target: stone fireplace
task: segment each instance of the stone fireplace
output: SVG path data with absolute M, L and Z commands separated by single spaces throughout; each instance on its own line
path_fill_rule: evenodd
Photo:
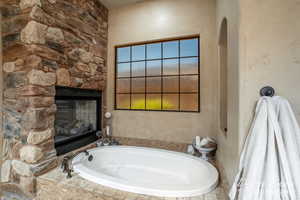
M 97 0 L 2 0 L 0 6 L 2 17 L 3 65 L 4 78 L 3 121 L 4 138 L 3 143 L 4 158 L 1 170 L 1 182 L 9 184 L 9 188 L 14 185 L 27 195 L 35 196 L 36 188 L 36 178 L 41 175 L 58 166 L 58 155 L 71 151 L 95 140 L 97 131 L 101 129 L 101 117 L 105 109 L 105 101 L 101 100 L 102 92 L 106 86 L 107 29 L 108 13 L 107 9 Z M 71 100 L 62 89 L 67 88 L 81 98 Z M 89 90 L 89 97 L 85 96 Z M 82 141 L 78 143 L 80 137 Z
M 81 89 L 65 87 L 56 87 L 56 92 L 55 101 L 57 109 L 55 117 L 55 121 L 54 125 L 55 129 L 55 135 L 54 139 L 55 143 L 55 147 L 58 156 L 69 152 L 91 143 L 97 139 L 97 135 L 101 133 L 101 112 L 102 108 L 101 103 L 101 92 L 96 90 Z

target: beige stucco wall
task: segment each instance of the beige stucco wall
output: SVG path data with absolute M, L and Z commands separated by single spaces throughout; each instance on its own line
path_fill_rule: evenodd
M 226 0 L 217 0 L 217 26 L 219 30 L 223 18 L 226 17 L 228 21 L 229 37 L 228 57 L 229 75 L 229 111 L 228 115 L 229 121 L 229 130 L 227 138 L 223 136 L 221 132 L 218 134 L 219 152 L 218 157 L 225 169 L 225 174 L 231 184 L 234 177 L 237 166 L 237 162 L 250 126 L 253 117 L 255 105 L 259 97 L 259 91 L 263 86 L 270 85 L 274 87 L 277 94 L 286 97 L 290 101 L 300 122 L 300 80 L 299 76 L 300 72 L 300 24 L 298 19 L 300 18 L 300 0 L 292 0 L 231 0 L 230 3 Z
M 300 0 L 242 0 L 240 7 L 241 11 L 240 24 L 240 53 L 241 95 L 240 116 L 241 128 L 240 147 L 241 149 L 253 115 L 255 104 L 259 96 L 259 92 L 260 88 L 266 85 L 270 85 L 275 88 L 277 95 L 286 97 L 291 103 L 300 123 L 300 30 Z
M 217 129 L 217 118 L 216 114 L 217 90 L 216 91 L 218 77 L 217 73 L 216 50 L 216 25 L 215 27 L 216 4 L 214 0 L 151 0 L 111 10 L 109 16 L 108 73 L 108 93 L 107 98 L 108 110 L 113 112 L 113 132 L 114 136 L 133 137 L 178 142 L 191 142 L 192 138 L 198 135 L 207 135 L 212 136 L 216 135 Z M 200 33 L 201 42 L 201 113 L 152 112 L 130 111 L 113 111 L 114 99 L 114 46 L 129 43 L 191 35 Z
M 228 57 L 227 63 L 228 67 L 228 92 L 227 96 L 228 100 L 228 112 L 227 116 L 228 120 L 228 127 L 227 138 L 221 129 L 218 129 L 218 133 L 217 137 L 219 146 L 217 155 L 219 160 L 225 171 L 225 175 L 230 183 L 232 182 L 237 168 L 238 159 L 239 155 L 238 147 L 239 129 L 239 39 L 239 5 L 238 0 L 217 0 L 217 20 L 218 38 L 220 38 L 220 34 L 222 21 L 226 18 L 227 22 L 228 36 L 227 35 L 228 45 L 228 49 L 227 53 Z M 220 74 L 220 67 L 219 72 Z
M 218 158 L 225 169 L 225 174 L 231 184 L 236 171 L 239 155 L 250 126 L 256 101 L 259 97 L 259 89 L 266 85 L 271 85 L 276 89 L 276 93 L 289 99 L 300 122 L 300 96 L 299 89 L 300 77 L 300 25 L 299 21 L 300 15 L 300 0 L 242 0 L 217 0 L 217 3 L 209 0 L 189 0 L 189 4 L 182 0 L 162 0 L 160 1 L 148 1 L 110 11 L 109 32 L 109 48 L 108 63 L 109 67 L 108 102 L 108 109 L 113 112 L 113 130 L 115 135 L 120 136 L 156 139 L 180 142 L 188 142 L 196 135 L 209 135 L 217 137 L 219 145 Z M 114 46 L 126 43 L 189 35 L 192 34 L 201 34 L 201 104 L 202 112 L 198 114 L 182 113 L 144 112 L 113 111 L 114 96 L 113 92 L 114 84 Z M 229 73 L 228 100 L 229 104 L 228 117 L 228 135 L 226 138 L 219 129 L 219 94 L 218 90 L 219 74 L 216 45 L 221 22 L 225 16 L 228 21 L 228 63 Z

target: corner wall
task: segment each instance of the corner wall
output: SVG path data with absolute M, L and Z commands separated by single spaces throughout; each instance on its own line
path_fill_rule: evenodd
M 240 67 L 241 81 L 240 96 L 241 100 L 240 121 L 241 128 L 240 149 L 242 148 L 245 138 L 248 132 L 253 115 L 255 104 L 259 97 L 259 91 L 263 86 L 270 85 L 275 89 L 277 95 L 285 97 L 290 101 L 298 120 L 300 123 L 300 43 L 300 25 L 299 21 L 300 17 L 300 0 L 263 0 L 243 0 L 240 6 L 241 11 L 240 22 Z
M 154 0 L 152 1 L 146 1 L 110 10 L 109 17 L 108 71 L 108 94 L 107 98 L 108 108 L 113 114 L 113 125 L 112 130 L 114 136 L 156 140 L 183 143 L 190 143 L 196 135 L 207 136 L 215 136 L 217 129 L 217 111 L 216 107 L 217 101 L 217 92 L 215 88 L 217 87 L 216 44 L 216 29 L 215 24 L 216 4 L 214 0 L 174 0 Z M 176 37 L 200 34 L 201 87 L 201 113 L 191 113 L 136 111 L 120 111 L 114 110 L 114 69 L 115 63 L 114 46 L 123 44 Z
M 231 91 L 228 95 L 229 99 L 229 130 L 227 139 L 220 132 L 218 135 L 219 151 L 218 158 L 225 170 L 225 174 L 231 184 L 235 175 L 239 158 L 239 153 L 241 152 L 253 118 L 256 103 L 259 98 L 259 91 L 264 86 L 269 85 L 275 88 L 276 94 L 287 98 L 291 103 L 297 117 L 300 123 L 300 95 L 299 91 L 300 57 L 300 24 L 298 19 L 300 18 L 300 0 L 289 0 L 285 1 L 277 0 L 231 0 L 230 2 L 223 0 L 217 0 L 217 25 L 219 30 L 223 18 L 226 17 L 229 25 L 229 45 L 228 50 L 229 56 L 228 66 L 234 70 L 229 72 L 231 77 L 229 87 Z

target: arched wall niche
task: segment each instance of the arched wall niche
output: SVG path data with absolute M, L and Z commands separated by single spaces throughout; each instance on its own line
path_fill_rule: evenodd
M 228 130 L 228 25 L 227 20 L 225 17 L 222 21 L 220 28 L 219 35 L 219 40 L 218 44 L 219 48 L 219 57 L 220 77 L 220 84 L 219 88 L 220 102 L 220 111 L 219 116 L 220 124 L 220 128 L 226 137 Z

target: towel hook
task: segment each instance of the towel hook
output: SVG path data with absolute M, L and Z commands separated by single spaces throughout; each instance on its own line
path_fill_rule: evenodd
M 275 91 L 274 88 L 273 88 L 270 86 L 267 86 L 263 87 L 260 91 L 260 95 L 263 96 L 273 97 L 275 95 Z

